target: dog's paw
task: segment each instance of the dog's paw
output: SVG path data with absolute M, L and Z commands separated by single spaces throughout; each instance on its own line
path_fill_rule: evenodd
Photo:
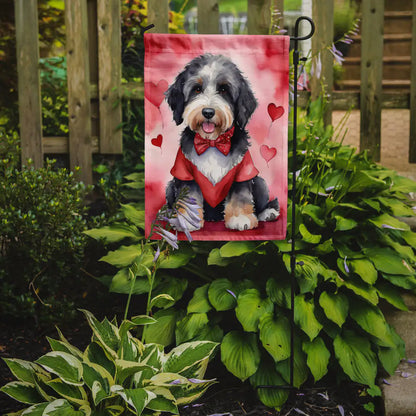
M 258 226 L 258 222 L 257 217 L 253 214 L 246 215 L 242 214 L 241 214 L 237 216 L 231 216 L 225 223 L 226 228 L 240 231 L 249 230 L 257 227 Z
M 267 208 L 261 212 L 258 216 L 258 220 L 261 221 L 273 221 L 277 219 L 280 215 L 280 211 L 278 209 L 274 208 Z

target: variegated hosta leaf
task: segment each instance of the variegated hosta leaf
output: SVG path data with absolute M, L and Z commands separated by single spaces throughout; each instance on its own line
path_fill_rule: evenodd
M 104 399 L 110 395 L 110 387 L 115 384 L 113 379 L 106 369 L 97 364 L 89 362 L 83 362 L 83 378 L 86 384 L 90 389 L 92 393 L 94 402 L 96 405 Z
M 147 386 L 145 390 L 150 391 L 156 394 L 156 398 L 150 401 L 146 407 L 154 411 L 163 412 L 167 412 L 175 414 L 179 414 L 175 398 L 168 388 L 157 386 Z
M 145 344 L 143 354 L 140 362 L 151 367 L 135 374 L 133 380 L 135 387 L 142 387 L 144 381 L 149 379 L 155 374 L 154 367 L 158 371 L 162 368 L 162 360 L 164 360 L 164 355 L 163 346 L 158 344 Z
M 28 404 L 32 404 L 39 403 L 43 401 L 43 399 L 37 390 L 34 384 L 26 382 L 20 381 L 14 381 L 7 384 L 0 389 L 2 392 L 8 395 L 14 399 L 20 402 Z
M 47 382 L 46 384 L 56 392 L 62 397 L 72 403 L 78 405 L 82 405 L 88 403 L 88 397 L 83 387 L 71 385 L 64 382 L 59 378 Z
M 120 396 L 132 410 L 136 411 L 137 416 L 141 415 L 144 409 L 150 401 L 156 398 L 156 394 L 143 388 L 129 389 L 125 389 L 119 385 L 115 385 L 111 387 L 111 392 Z
M 82 359 L 83 353 L 77 348 L 67 342 L 61 340 L 57 340 L 47 337 L 47 339 L 51 347 L 52 351 L 58 351 L 65 352 L 74 356 L 80 359 Z
M 84 361 L 85 361 L 97 364 L 105 369 L 110 375 L 114 379 L 116 371 L 115 363 L 113 359 L 101 346 L 101 345 L 96 342 L 92 342 L 87 348 L 84 353 Z
M 30 383 L 34 383 L 35 377 L 35 373 L 42 377 L 46 379 L 50 378 L 49 374 L 40 366 L 34 363 L 28 361 L 17 359 L 13 359 L 5 358 L 4 360 L 7 365 L 12 373 L 18 380 Z
M 57 351 L 52 351 L 41 357 L 35 362 L 40 364 L 43 368 L 52 373 L 55 374 L 67 383 L 74 385 L 82 385 L 82 364 L 77 358 L 70 354 L 65 352 Z
M 216 380 L 203 380 L 192 378 L 188 379 L 178 374 L 172 373 L 159 373 L 152 377 L 150 380 L 151 385 L 154 385 L 168 388 L 172 393 L 176 400 L 176 405 L 182 405 L 190 403 L 198 399 L 212 384 L 216 383 Z
M 89 416 L 91 413 L 91 409 L 89 409 L 89 413 L 87 410 L 75 410 L 73 406 L 67 401 L 63 399 L 57 399 L 47 405 L 43 412 L 42 416 Z
M 102 346 L 109 352 L 112 357 L 117 358 L 117 353 L 115 352 L 119 350 L 120 343 L 119 329 L 113 324 L 106 318 L 100 323 L 89 311 L 83 310 L 82 311 L 86 317 L 95 337 Z
M 189 378 L 197 378 L 199 379 L 204 377 L 207 365 L 209 360 L 214 353 L 218 344 L 210 341 L 195 341 L 182 344 L 172 350 L 167 356 L 163 366 L 163 371 L 166 372 L 177 373 Z
M 47 403 L 42 403 L 36 404 L 22 411 L 21 415 L 19 416 L 42 416 L 45 409 L 48 406 L 49 402 L 45 402 Z
M 152 370 L 154 374 L 157 370 L 148 365 L 144 364 L 140 362 L 136 362 L 123 360 L 116 360 L 116 371 L 117 369 L 116 383 L 121 384 L 125 381 L 125 379 L 141 371 L 146 370 Z
M 121 339 L 120 347 L 117 353 L 118 357 L 121 359 L 129 361 L 139 361 L 143 350 L 143 344 L 138 339 L 134 337 L 128 332 L 122 336 Z
M 134 317 L 129 320 L 124 320 L 121 324 L 119 329 L 119 333 L 120 337 L 123 337 L 127 332 L 128 331 L 138 326 L 147 325 L 153 324 L 157 322 L 157 320 L 149 316 L 145 315 L 140 315 Z

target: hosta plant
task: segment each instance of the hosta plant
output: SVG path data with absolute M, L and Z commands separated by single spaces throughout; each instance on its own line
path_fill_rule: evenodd
M 49 416 L 112 416 L 132 414 L 137 415 L 157 415 L 163 412 L 178 414 L 178 405 L 190 403 L 202 395 L 216 380 L 203 380 L 210 357 L 215 353 L 217 343 L 206 341 L 184 343 L 165 354 L 162 346 L 158 344 L 144 344 L 132 335 L 131 330 L 140 325 L 152 325 L 156 320 L 146 315 L 138 316 L 122 322 L 120 326 L 106 318 L 100 322 L 89 311 L 83 311 L 93 332 L 90 344 L 83 351 L 70 344 L 59 331 L 59 339 L 48 339 L 52 350 L 34 362 L 30 362 L 17 359 L 5 359 L 6 363 L 17 380 L 2 386 L 0 390 L 17 400 L 28 405 L 27 409 L 15 413 L 15 415 Z

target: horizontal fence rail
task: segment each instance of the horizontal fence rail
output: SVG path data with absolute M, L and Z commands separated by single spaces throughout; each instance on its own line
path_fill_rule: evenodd
M 39 54 L 37 0 L 15 0 L 16 32 L 18 73 L 20 130 L 22 149 L 22 163 L 26 164 L 29 158 L 33 160 L 35 168 L 42 166 L 44 154 L 70 154 L 70 167 L 80 166 L 80 179 L 86 183 L 92 183 L 92 154 L 118 154 L 122 152 L 121 99 L 144 100 L 143 83 L 121 84 L 121 53 L 120 0 L 65 0 L 67 39 L 69 127 L 69 137 L 42 137 L 40 86 L 38 61 Z M 333 91 L 333 58 L 329 50 L 333 38 L 334 0 L 314 0 L 312 14 L 317 30 L 312 43 L 312 56 L 321 55 L 322 69 L 318 78 L 312 78 L 310 84 L 311 92 L 301 91 L 299 101 L 300 106 L 306 106 L 310 98 L 317 98 L 324 84 L 331 101 L 324 121 L 330 124 L 332 111 L 356 109 L 361 110 L 361 150 L 368 149 L 377 160 L 380 155 L 381 109 L 411 109 L 410 128 L 409 161 L 416 164 L 416 0 L 413 0 L 412 46 L 411 59 L 412 64 L 410 92 L 388 92 L 381 89 L 382 83 L 381 70 L 383 62 L 383 25 L 384 13 L 382 1 L 362 0 L 361 67 L 360 91 Z M 283 17 L 283 0 L 247 0 L 247 30 L 249 34 L 269 34 L 271 27 L 271 18 L 277 15 L 277 9 Z M 198 33 L 219 33 L 220 25 L 219 0 L 197 0 Z M 169 22 L 169 0 L 148 0 L 148 22 L 155 24 L 154 32 L 167 33 Z

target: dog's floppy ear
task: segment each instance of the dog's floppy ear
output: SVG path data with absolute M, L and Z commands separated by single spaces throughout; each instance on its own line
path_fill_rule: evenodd
M 240 92 L 237 101 L 235 109 L 235 119 L 238 126 L 243 130 L 257 106 L 257 101 L 247 81 L 243 77 L 240 87 Z
M 183 121 L 182 115 L 184 110 L 185 98 L 183 93 L 184 77 L 183 72 L 177 76 L 175 81 L 169 88 L 165 93 L 166 99 L 173 113 L 173 118 L 177 125 L 181 124 Z

